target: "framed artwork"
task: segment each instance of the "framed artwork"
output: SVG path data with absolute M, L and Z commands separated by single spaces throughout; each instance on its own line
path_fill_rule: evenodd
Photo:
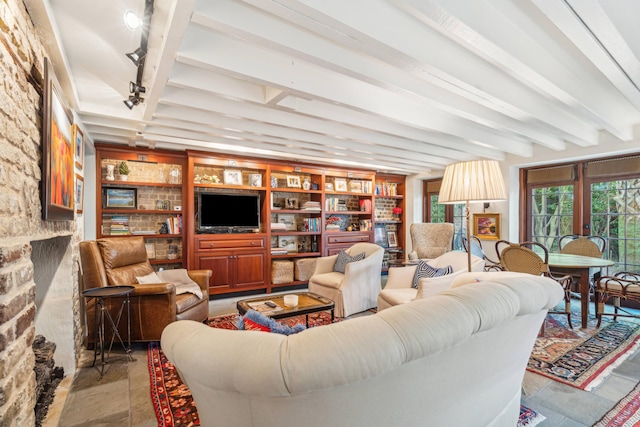
M 155 248 L 155 244 L 153 243 L 145 243 L 145 247 L 147 254 L 147 258 L 150 259 L 155 259 L 156 255 Z
M 136 209 L 137 189 L 133 188 L 106 188 L 104 192 L 104 197 L 103 204 L 105 208 L 125 208 Z
M 325 191 L 334 191 L 334 187 L 333 183 L 325 183 Z
M 155 202 L 155 209 L 158 210 L 169 210 L 170 208 L 170 201 L 167 199 L 157 199 Z
M 388 245 L 390 248 L 394 248 L 398 246 L 397 239 L 397 235 L 395 231 L 390 231 L 387 233 L 388 241 Z
M 243 183 L 242 176 L 242 172 L 239 170 L 224 170 L 224 184 L 227 185 L 242 185 Z
M 387 230 L 385 224 L 376 224 L 374 230 L 374 243 L 384 248 L 389 248 L 389 242 Z
M 485 240 L 500 240 L 500 213 L 473 213 L 473 234 L 479 238 Z
M 277 222 L 280 223 L 284 223 L 285 225 L 285 230 L 290 231 L 295 231 L 296 229 L 296 215 L 294 214 L 278 214 L 277 217 Z
M 287 252 L 288 253 L 296 253 L 297 251 L 297 238 L 294 236 L 278 236 L 278 247 L 280 248 L 284 248 Z
M 44 113 L 43 122 L 43 139 L 42 143 L 43 151 L 42 202 L 43 208 L 43 220 L 74 220 L 74 202 L 75 189 L 74 182 L 74 143 L 72 133 L 72 115 L 63 102 L 62 91 L 53 70 L 51 63 L 45 57 L 44 64 L 44 80 L 45 84 L 43 109 Z
M 297 188 L 301 188 L 301 184 L 300 177 L 298 176 L 287 175 L 286 177 L 287 181 L 287 187 Z
M 334 179 L 335 187 L 335 191 L 342 192 L 346 192 L 347 190 L 347 183 L 346 179 L 342 178 L 336 178 Z
M 82 170 L 83 166 L 84 152 L 84 136 L 81 130 L 77 124 L 74 124 L 73 129 L 74 140 L 75 148 L 75 164 L 78 169 Z
M 363 185 L 362 181 L 358 180 L 353 180 L 349 182 L 349 190 L 350 192 L 361 193 L 363 192 Z
M 250 186 L 255 187 L 262 187 L 262 175 L 260 174 L 250 174 L 249 177 L 249 182 Z
M 75 191 L 75 203 L 76 213 L 83 213 L 84 195 L 84 180 L 81 175 L 76 173 L 75 176 L 76 180 Z
M 276 176 L 271 176 L 270 178 L 270 182 L 271 188 L 278 188 L 278 180 Z

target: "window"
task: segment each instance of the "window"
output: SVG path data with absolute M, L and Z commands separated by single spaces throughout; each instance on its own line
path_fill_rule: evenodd
M 434 180 L 424 181 L 423 186 L 423 221 L 435 223 L 449 222 L 454 224 L 454 233 L 453 250 L 463 250 L 462 237 L 466 232 L 466 225 L 464 208 L 465 204 L 447 205 L 438 203 L 438 199 L 440 187 L 442 179 Z

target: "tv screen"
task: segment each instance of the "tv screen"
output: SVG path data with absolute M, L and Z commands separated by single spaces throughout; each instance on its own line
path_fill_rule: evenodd
M 200 231 L 212 230 L 226 227 L 241 229 L 256 228 L 260 228 L 260 196 L 257 194 L 233 194 L 211 193 L 199 193 L 198 214 L 198 225 Z

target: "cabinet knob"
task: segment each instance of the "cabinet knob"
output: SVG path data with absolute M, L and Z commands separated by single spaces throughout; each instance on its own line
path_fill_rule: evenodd
M 210 243 L 209 245 L 212 249 L 214 247 L 214 243 Z
M 253 241 L 252 240 L 250 244 L 252 245 L 250 246 L 253 246 L 255 245 L 255 242 Z

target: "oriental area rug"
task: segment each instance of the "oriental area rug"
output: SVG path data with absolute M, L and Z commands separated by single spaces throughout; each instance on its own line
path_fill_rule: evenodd
M 175 368 L 167 359 L 160 347 L 160 342 L 150 342 L 148 349 L 148 365 L 150 376 L 151 397 L 159 427 L 184 427 L 200 425 L 196 407 L 189 389 L 181 380 Z M 208 319 L 208 325 L 217 328 L 235 330 L 238 318 L 238 314 L 231 314 Z M 324 325 L 331 323 L 330 314 L 326 312 L 309 313 L 309 327 Z M 305 323 L 305 316 L 297 316 L 277 321 L 291 326 Z M 335 319 L 334 322 L 340 321 L 342 319 Z
M 547 316 L 544 337 L 537 337 L 527 368 L 530 371 L 583 390 L 590 391 L 602 382 L 615 368 L 640 347 L 640 323 L 617 320 L 616 322 L 604 320 L 599 329 L 595 327 L 596 319 L 590 317 L 587 329 L 582 329 L 575 325 L 573 329 L 568 329 L 566 316 L 552 314 Z M 579 314 L 572 318 L 579 319 Z
M 618 403 L 613 409 L 603 416 L 604 417 L 593 426 L 595 427 L 631 427 L 640 425 L 640 382 L 627 396 L 622 399 Z

